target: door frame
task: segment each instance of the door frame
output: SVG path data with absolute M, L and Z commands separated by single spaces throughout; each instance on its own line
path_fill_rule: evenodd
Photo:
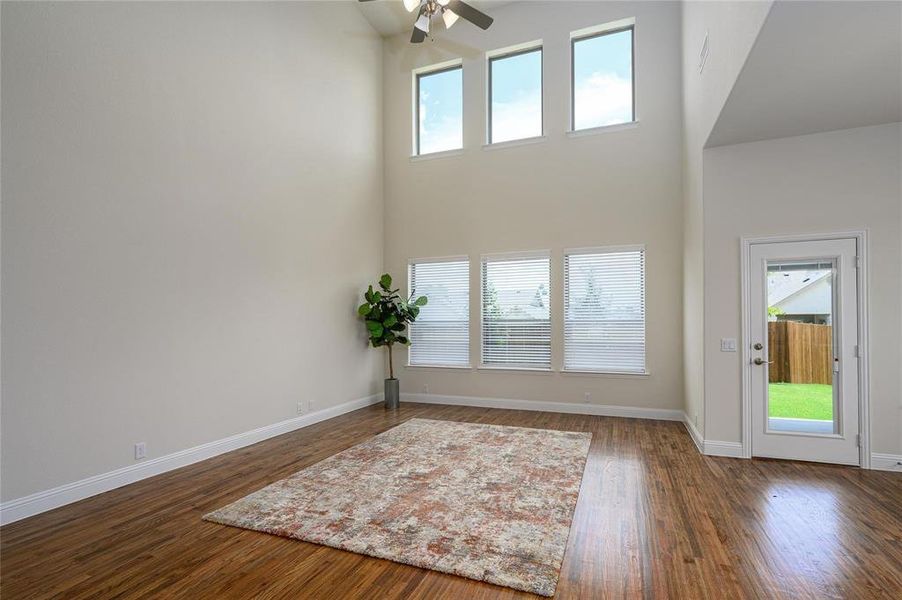
M 752 458 L 751 353 L 751 339 L 750 254 L 752 245 L 786 242 L 826 241 L 841 239 L 855 239 L 858 257 L 856 275 L 858 327 L 859 423 L 859 468 L 871 469 L 870 440 L 869 385 L 868 296 L 869 281 L 867 272 L 868 230 L 838 232 L 806 234 L 741 237 L 740 242 L 741 274 L 741 359 L 742 363 L 741 408 L 742 427 L 741 432 L 742 454 L 743 458 Z

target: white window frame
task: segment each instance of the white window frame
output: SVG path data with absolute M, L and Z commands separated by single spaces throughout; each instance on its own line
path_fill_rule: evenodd
M 554 294 L 552 288 L 552 271 L 553 267 L 550 250 L 538 250 L 536 251 L 525 251 L 482 254 L 479 260 L 479 309 L 480 313 L 479 336 L 479 370 L 494 371 L 507 371 L 549 373 L 554 371 L 553 366 L 554 356 L 553 347 L 554 329 L 553 325 L 554 313 Z M 534 259 L 543 258 L 548 259 L 549 269 L 549 336 L 550 354 L 548 367 L 531 367 L 511 365 L 486 364 L 484 360 L 484 344 L 485 340 L 484 331 L 484 282 L 486 261 L 499 260 Z
M 518 145 L 543 139 L 545 135 L 545 97 L 544 92 L 545 72 L 545 58 L 543 40 L 540 39 L 486 52 L 485 70 L 486 76 L 486 147 L 496 147 L 508 145 Z M 541 52 L 540 79 L 541 105 L 541 128 L 539 136 L 535 136 L 497 142 L 492 141 L 492 62 L 532 52 L 537 50 Z
M 648 272 L 648 255 L 646 245 L 642 244 L 627 245 L 601 246 L 564 249 L 561 263 L 564 288 L 562 296 L 563 300 L 562 323 L 564 339 L 562 341 L 562 366 L 561 373 L 568 374 L 583 374 L 612 375 L 628 377 L 648 377 L 650 374 L 648 366 L 648 308 L 647 304 Z M 567 296 L 569 292 L 569 275 L 567 267 L 567 257 L 577 255 L 615 253 L 640 251 L 643 255 L 643 337 L 644 371 L 627 371 L 596 369 L 566 369 L 566 320 Z
M 423 157 L 427 157 L 456 154 L 461 152 L 465 147 L 465 87 L 463 68 L 463 62 L 461 58 L 451 60 L 413 69 L 411 73 L 412 79 L 412 151 L 411 158 L 415 159 Z M 461 147 L 447 150 L 427 153 L 420 153 L 419 106 L 419 81 L 421 77 L 457 69 L 461 69 L 461 96 L 462 100 L 461 113 Z
M 471 302 L 472 292 L 471 288 L 472 280 L 472 261 L 468 255 L 449 256 L 408 259 L 407 264 L 408 275 L 406 287 L 408 299 L 414 291 L 411 285 L 411 268 L 417 264 L 429 264 L 451 262 L 467 262 L 467 293 L 468 297 L 467 316 L 467 350 L 468 360 L 466 365 L 442 364 L 412 364 L 410 348 L 408 350 L 406 367 L 414 369 L 449 369 L 468 370 L 472 369 L 471 326 L 472 309 Z M 412 332 L 408 331 L 409 336 L 412 340 Z
M 569 53 L 570 69 L 570 114 L 567 134 L 571 136 L 576 136 L 634 127 L 639 121 L 636 88 L 637 75 L 636 70 L 636 61 L 637 27 L 635 16 L 577 30 L 570 33 Z M 575 124 L 575 43 L 584 40 L 625 31 L 632 30 L 631 72 L 632 78 L 632 120 L 621 123 L 576 129 Z

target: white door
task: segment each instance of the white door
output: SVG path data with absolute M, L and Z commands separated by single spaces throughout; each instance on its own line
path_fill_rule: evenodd
M 855 238 L 797 242 L 755 243 L 750 246 L 749 267 L 750 315 L 749 364 L 751 387 L 752 455 L 757 456 L 854 465 L 859 465 L 859 374 L 857 354 L 858 335 L 857 244 Z

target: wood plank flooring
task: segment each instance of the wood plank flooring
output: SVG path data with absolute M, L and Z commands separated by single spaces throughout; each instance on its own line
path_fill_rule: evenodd
M 5 600 L 24 598 L 486 598 L 536 598 L 513 590 L 316 545 L 201 521 L 202 515 L 408 419 L 416 417 L 593 432 L 593 440 L 557 591 L 556 598 L 902 598 L 902 475 L 806 463 L 704 457 L 698 453 L 681 423 L 417 404 L 405 404 L 394 414 L 374 406 L 13 524 L 0 529 L 0 596 Z

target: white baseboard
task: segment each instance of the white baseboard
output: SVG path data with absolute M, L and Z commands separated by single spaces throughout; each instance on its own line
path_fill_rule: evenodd
M 553 402 L 468 396 L 458 396 L 412 393 L 401 393 L 401 401 L 435 404 L 549 412 L 590 415 L 677 421 L 683 421 L 683 414 L 682 410 L 659 409 L 605 405 Z
M 683 421 L 690 436 L 701 454 L 712 456 L 717 456 L 737 458 L 744 458 L 742 444 L 738 442 L 708 441 L 703 439 L 694 425 L 686 414 L 683 414 Z M 898 472 L 902 473 L 902 455 L 872 453 L 870 469 L 877 470 Z
M 352 401 L 211 442 L 77 481 L 0 504 L 0 525 L 7 524 L 154 476 L 179 468 L 338 416 L 382 401 L 382 394 L 377 394 Z
M 902 472 L 902 455 L 885 454 L 877 453 L 871 453 L 871 470 L 877 470 Z
M 683 413 L 683 421 L 686 428 L 697 448 L 700 453 L 704 454 L 704 442 L 703 438 L 697 429 L 695 425 L 689 418 L 687 414 Z
M 729 442 L 704 440 L 704 454 L 710 456 L 715 456 L 739 458 L 744 458 L 742 444 L 738 442 Z

